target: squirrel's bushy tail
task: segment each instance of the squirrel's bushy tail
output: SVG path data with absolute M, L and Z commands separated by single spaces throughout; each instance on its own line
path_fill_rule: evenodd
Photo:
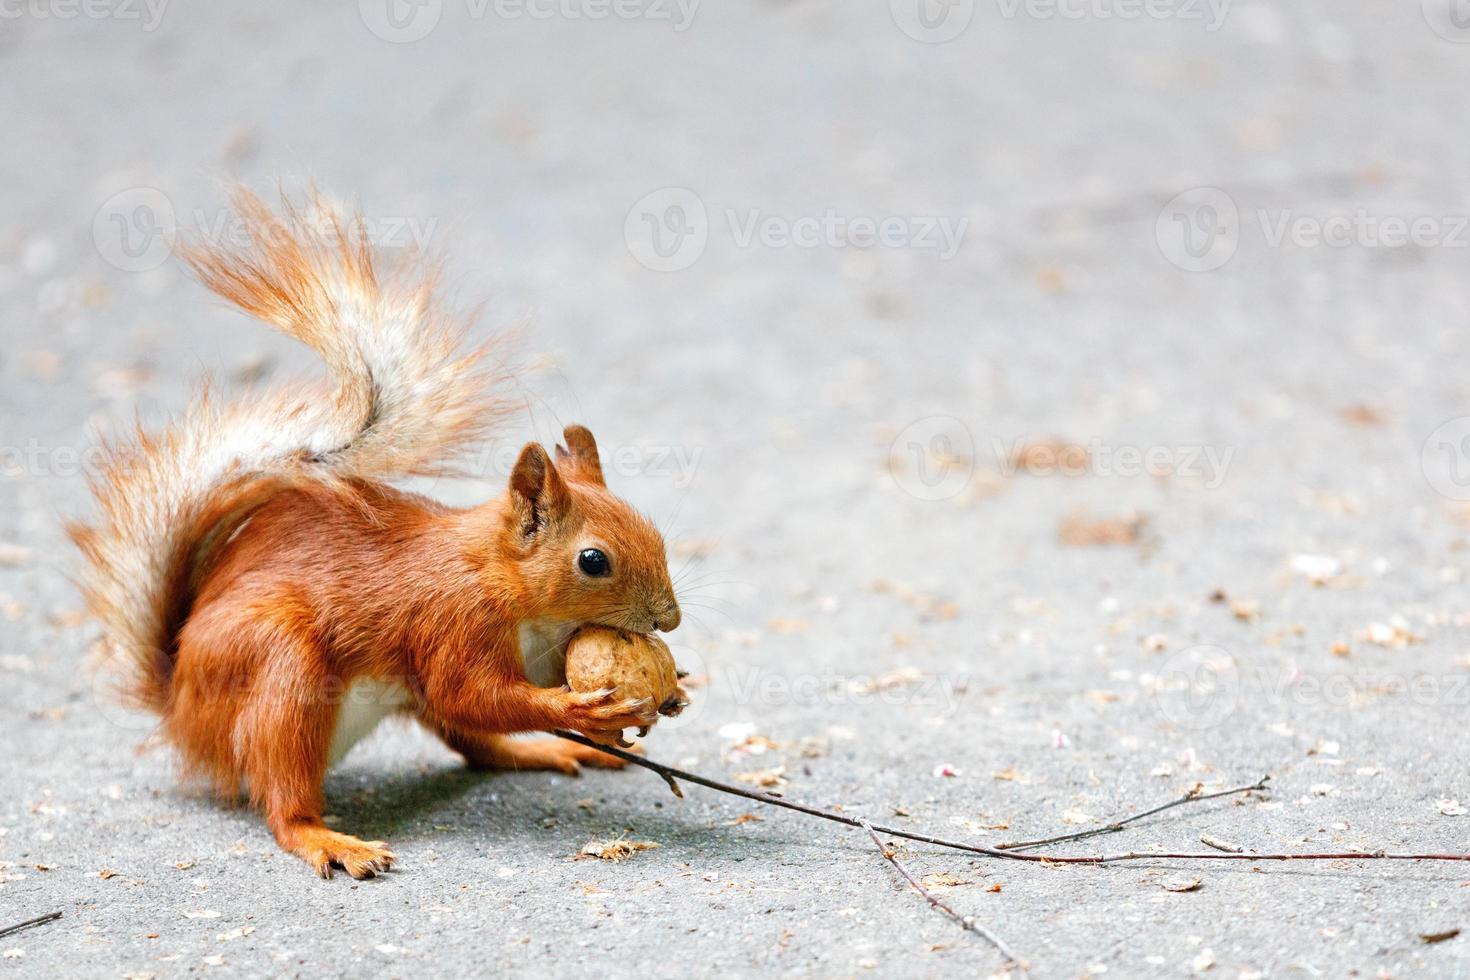
M 306 480 L 379 479 L 450 472 L 463 452 L 514 409 L 515 404 L 494 394 L 493 345 L 462 351 L 465 324 L 436 302 L 434 271 L 382 270 L 357 219 L 345 219 L 315 199 L 302 211 L 287 203 L 279 216 L 243 189 L 233 200 L 249 242 L 244 248 L 196 247 L 183 256 L 205 285 L 244 310 L 316 350 L 329 367 L 331 385 L 310 384 L 222 403 L 206 388 L 180 418 L 161 432 L 111 443 L 91 484 L 101 512 L 96 524 L 68 527 L 85 559 L 79 581 L 91 610 L 103 623 L 111 656 L 124 674 L 124 690 L 134 704 L 162 713 L 167 707 L 175 637 L 189 611 L 195 569 L 211 542 L 223 539 L 276 490 Z

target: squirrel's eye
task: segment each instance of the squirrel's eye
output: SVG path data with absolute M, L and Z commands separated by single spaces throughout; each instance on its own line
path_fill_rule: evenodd
M 602 551 L 594 548 L 581 550 L 578 557 L 578 565 L 585 574 L 596 577 L 609 575 L 611 570 L 608 558 Z

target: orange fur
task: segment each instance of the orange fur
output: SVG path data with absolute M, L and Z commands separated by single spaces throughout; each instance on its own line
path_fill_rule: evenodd
M 87 562 L 82 583 L 141 704 L 162 714 L 162 728 L 190 771 L 207 776 L 225 796 L 247 787 L 281 845 L 327 876 L 335 866 L 362 878 L 387 869 L 395 858 L 381 842 L 363 842 L 323 826 L 321 785 L 346 704 L 357 695 L 396 699 L 376 707 L 411 712 L 476 767 L 577 770 L 580 763 L 618 763 L 563 740 L 508 741 L 508 733 L 561 728 L 604 733 L 653 721 L 653 706 L 530 683 L 520 639 L 526 626 L 598 623 L 634 630 L 673 629 L 680 621 L 661 536 L 651 524 L 605 488 L 591 432 L 569 426 L 555 461 L 536 443 L 524 448 L 503 496 L 478 507 L 456 510 L 385 485 L 388 476 L 434 471 L 507 410 L 487 389 L 481 352 L 458 355 L 460 329 L 438 309 L 426 284 L 385 285 L 369 252 L 341 244 L 345 225 L 333 216 L 334 243 L 317 242 L 290 208 L 282 225 L 252 196 L 237 199 L 254 244 L 245 252 L 204 251 L 191 258 L 207 286 L 319 351 L 333 372 L 337 390 L 304 399 L 284 393 L 219 408 L 206 396 L 166 433 L 116 448 L 95 485 L 103 516 L 96 526 L 71 528 Z M 612 573 L 595 579 L 580 570 L 576 556 L 590 546 L 608 554 Z

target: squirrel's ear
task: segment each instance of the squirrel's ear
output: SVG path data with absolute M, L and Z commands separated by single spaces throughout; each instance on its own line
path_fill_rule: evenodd
M 520 453 L 510 478 L 510 491 L 511 501 L 524 534 L 530 536 L 566 514 L 571 504 L 570 492 L 542 446 L 536 443 L 528 443 Z
M 569 479 L 605 487 L 597 445 L 591 431 L 580 425 L 572 425 L 565 428 L 563 436 L 567 446 L 556 445 L 555 450 L 558 465 L 566 471 Z

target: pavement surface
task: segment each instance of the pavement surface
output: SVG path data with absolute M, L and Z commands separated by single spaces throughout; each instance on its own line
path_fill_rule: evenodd
M 83 667 L 97 631 L 80 617 L 60 520 L 84 513 L 93 426 L 176 411 L 204 370 L 234 391 L 315 370 L 307 354 L 210 299 L 170 256 L 173 228 L 230 236 L 225 187 L 318 186 L 362 207 L 382 248 L 420 244 L 447 257 L 450 288 L 486 332 L 519 323 L 530 356 L 525 416 L 478 460 L 475 479 L 421 488 L 463 504 L 499 492 L 517 445 L 582 420 L 600 436 L 612 485 L 665 524 L 694 581 L 675 650 L 704 683 L 689 714 L 646 740 L 652 756 L 715 776 L 778 783 L 790 798 L 984 843 L 1086 829 L 1182 794 L 1272 778 L 1270 792 L 1184 807 L 1064 852 L 1205 848 L 1201 834 L 1256 851 L 1470 850 L 1470 606 L 1470 381 L 1466 92 L 1470 49 L 1449 5 L 1335 3 L 835 3 L 514 2 L 162 4 L 30 0 L 3 8 L 0 254 L 0 926 L 57 910 L 61 920 L 0 938 L 0 976 L 985 976 L 1005 968 L 997 951 L 925 906 L 861 833 L 693 788 L 680 803 L 649 772 L 476 775 L 410 724 L 387 723 L 328 777 L 329 810 L 341 830 L 390 841 L 402 860 L 384 879 L 320 881 L 275 846 L 258 817 L 177 784 L 167 747 L 139 753 L 151 721 L 110 707 Z M 1470 865 L 1142 861 L 1094 869 L 1029 865 L 904 844 L 898 857 L 948 903 L 1001 935 L 1039 977 L 1470 977 Z M 620 863 L 576 857 L 590 841 L 657 842 Z

